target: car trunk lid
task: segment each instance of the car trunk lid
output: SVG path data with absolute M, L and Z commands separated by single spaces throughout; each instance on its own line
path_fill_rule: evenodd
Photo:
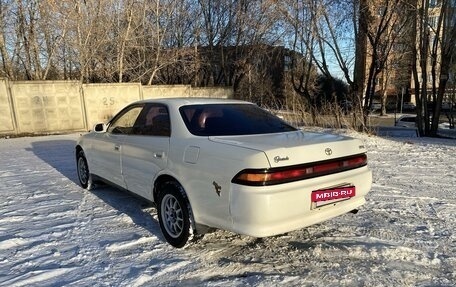
M 366 149 L 362 141 L 348 137 L 337 135 L 318 133 L 306 132 L 299 130 L 299 131 L 271 134 L 248 135 L 236 136 L 223 136 L 208 137 L 211 141 L 224 144 L 232 145 L 264 152 L 267 157 L 271 167 L 281 167 L 322 161 L 345 157 L 356 154 L 365 153 Z

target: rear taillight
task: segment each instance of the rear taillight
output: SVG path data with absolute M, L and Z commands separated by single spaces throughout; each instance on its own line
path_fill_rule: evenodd
M 365 153 L 353 156 L 347 157 L 301 165 L 277 168 L 263 169 L 247 169 L 240 172 L 231 180 L 234 183 L 245 185 L 256 186 L 272 185 L 286 183 L 336 173 L 353 169 L 367 165 L 367 157 Z

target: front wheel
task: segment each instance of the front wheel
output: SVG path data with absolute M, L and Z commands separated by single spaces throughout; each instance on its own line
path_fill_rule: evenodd
M 169 182 L 163 185 L 160 192 L 158 208 L 158 217 L 161 230 L 167 242 L 178 249 L 185 246 L 190 236 L 190 230 L 191 228 L 189 210 L 189 205 L 183 194 L 182 188 L 177 183 Z
M 81 149 L 77 154 L 76 160 L 77 166 L 77 168 L 78 178 L 81 186 L 86 189 L 91 189 L 92 185 L 92 179 L 84 152 Z

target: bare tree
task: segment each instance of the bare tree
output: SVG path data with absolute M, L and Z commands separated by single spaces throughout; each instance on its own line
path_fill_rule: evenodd
M 201 85 L 219 85 L 232 86 L 238 95 L 246 93 L 239 88 L 252 90 L 253 79 L 258 79 L 264 72 L 258 64 L 259 59 L 272 56 L 273 46 L 281 36 L 276 33 L 277 13 L 275 13 L 276 1 L 246 1 L 220 0 L 214 1 L 200 0 L 198 8 L 201 16 L 195 29 L 197 42 L 195 50 L 199 49 L 199 62 L 200 68 L 197 74 Z M 247 83 L 240 85 L 245 79 Z M 269 45 L 268 49 L 264 48 Z
M 59 77 L 59 70 L 57 58 L 59 45 L 62 43 L 62 37 L 66 32 L 67 26 L 62 21 L 57 26 L 57 21 L 59 16 L 57 6 L 54 1 L 44 1 L 28 0 L 26 1 L 0 1 L 0 54 L 2 59 L 3 69 L 3 74 L 13 79 L 43 80 L 50 78 L 54 79 Z
M 392 49 L 397 42 L 398 37 L 402 35 L 403 28 L 408 24 L 409 18 L 403 15 L 402 11 L 406 11 L 407 6 L 404 6 L 405 3 L 397 0 L 384 0 L 371 3 L 365 16 L 368 24 L 365 26 L 366 30 L 360 32 L 366 34 L 369 46 L 368 47 L 367 57 L 369 60 L 367 78 L 366 93 L 364 99 L 364 112 L 365 124 L 367 121 L 367 116 L 372 107 L 375 90 L 378 77 L 382 71 L 384 71 L 388 63 Z
M 113 61 L 112 53 L 110 44 L 111 18 L 109 13 L 110 9 L 108 0 L 82 1 L 73 0 L 74 6 L 74 13 L 73 13 L 75 28 L 73 26 L 75 37 L 67 40 L 73 41 L 72 43 L 78 58 L 77 69 L 80 69 L 80 81 L 85 82 L 112 81 L 111 72 L 116 65 Z
M 7 45 L 14 47 L 16 46 L 14 42 L 7 42 L 7 39 L 16 39 L 13 33 L 9 28 L 13 26 L 10 19 L 6 16 L 12 14 L 13 5 L 11 2 L 7 1 L 0 0 L 0 55 L 2 62 L 2 68 L 0 71 L 0 75 L 5 76 L 12 79 L 16 79 L 16 74 L 14 73 L 13 68 L 12 58 L 7 50 Z
M 120 20 L 124 27 L 119 34 L 120 46 L 118 49 L 117 57 L 118 75 L 118 81 L 121 82 L 123 81 L 123 75 L 125 67 L 124 63 L 127 44 L 130 39 L 130 34 L 132 29 L 133 21 L 133 16 L 134 12 L 133 7 L 134 1 L 127 1 L 123 10 L 125 14 L 125 19 Z M 127 23 L 122 23 L 123 20 Z
M 304 97 L 314 110 L 320 105 L 315 102 L 315 82 L 316 68 L 324 77 L 332 80 L 334 90 L 335 77 L 343 77 L 354 91 L 355 84 L 352 76 L 353 52 L 350 48 L 354 46 L 355 40 L 346 35 L 352 35 L 354 21 L 349 21 L 354 17 L 353 8 L 353 3 L 349 1 L 320 1 L 312 0 L 302 1 L 291 0 L 283 2 L 281 11 L 289 28 L 288 36 L 290 40 L 289 46 L 303 56 L 301 61 L 294 63 L 294 68 L 298 62 L 302 67 L 292 71 L 291 81 L 296 92 Z M 334 92 L 331 100 L 333 105 L 338 106 L 338 100 Z M 336 111 L 337 121 L 340 125 L 340 113 Z M 315 110 L 311 113 L 315 116 Z
M 456 51 L 455 47 L 456 43 L 455 9 L 453 1 L 443 0 L 430 7 L 428 1 L 421 0 L 415 2 L 416 12 L 416 41 L 417 45 L 414 49 L 414 54 L 415 62 L 413 66 L 413 71 L 417 108 L 418 128 L 421 135 L 436 136 L 441 112 L 441 107 L 450 73 L 453 58 Z M 429 95 L 429 82 L 431 87 Z M 428 77 L 430 69 L 430 80 Z

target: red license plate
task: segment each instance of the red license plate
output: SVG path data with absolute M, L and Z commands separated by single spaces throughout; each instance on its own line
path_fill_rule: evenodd
M 354 197 L 356 194 L 356 188 L 353 186 L 348 186 L 350 187 L 346 187 L 329 189 L 313 191 L 311 197 L 312 202 L 318 202 L 331 200 L 347 198 Z

